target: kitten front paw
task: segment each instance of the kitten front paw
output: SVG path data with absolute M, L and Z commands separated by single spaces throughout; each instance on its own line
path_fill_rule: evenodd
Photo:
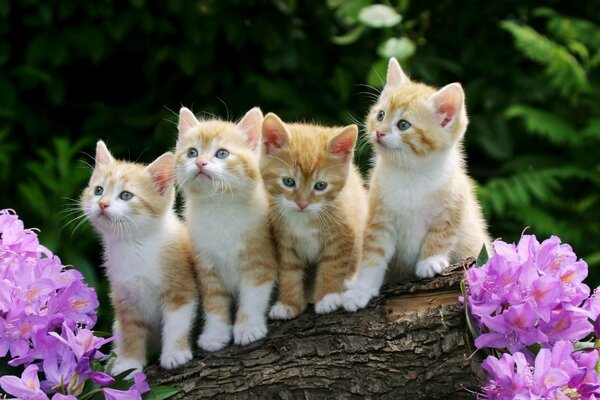
M 184 350 L 175 350 L 162 353 L 160 357 L 160 363 L 163 369 L 172 369 L 177 368 L 185 364 L 191 360 L 193 356 L 191 350 L 186 349 Z
M 230 329 L 220 331 L 204 332 L 198 337 L 197 344 L 200 348 L 206 351 L 212 352 L 217 351 L 223 348 L 228 345 L 231 340 L 231 333 Z
M 121 357 L 117 357 L 110 367 L 111 375 L 115 376 L 129 370 L 134 370 L 124 378 L 129 380 L 134 378 L 132 377 L 138 372 L 142 372 L 144 365 L 143 363 L 139 361 L 134 359 Z
M 369 291 L 354 287 L 348 290 L 342 294 L 342 304 L 345 310 L 351 312 L 355 312 L 359 309 L 365 308 L 370 300 L 374 297 L 378 295 L 378 292 Z
M 343 299 L 341 293 L 329 293 L 323 297 L 320 301 L 315 304 L 315 312 L 319 314 L 323 314 L 330 313 L 339 309 L 342 304 Z
M 417 277 L 422 278 L 430 278 L 443 272 L 450 264 L 448 258 L 440 255 L 435 255 L 437 256 L 432 256 L 420 261 L 417 263 L 415 273 Z
M 238 345 L 246 345 L 248 344 L 264 338 L 267 334 L 267 327 L 264 322 L 256 324 L 247 323 L 235 325 L 233 329 L 234 339 L 234 343 Z
M 276 302 L 272 307 L 269 314 L 269 318 L 276 320 L 287 320 L 292 319 L 298 316 L 300 312 L 297 308 L 280 302 Z

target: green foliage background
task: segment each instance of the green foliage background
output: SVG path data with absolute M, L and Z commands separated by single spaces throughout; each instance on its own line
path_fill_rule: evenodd
M 104 297 L 107 289 L 100 267 L 100 244 L 89 226 L 79 220 L 74 202 L 87 181 L 95 140 L 104 139 L 117 157 L 148 162 L 174 145 L 176 112 L 184 104 L 198 113 L 211 113 L 235 120 L 255 104 L 288 120 L 308 120 L 339 125 L 362 120 L 384 75 L 388 56 L 397 56 L 411 77 L 439 86 L 458 80 L 465 88 L 471 122 L 466 139 L 470 171 L 480 184 L 479 193 L 493 236 L 514 242 L 526 226 L 541 239 L 556 233 L 591 265 L 590 286 L 598 286 L 600 257 L 600 106 L 600 3 L 561 1 L 492 1 L 391 1 L 373 9 L 373 0 L 264 0 L 260 1 L 172 0 L 166 2 L 105 0 L 90 2 L 24 0 L 17 2 L 0 0 L 0 208 L 15 208 L 27 225 L 41 228 L 41 241 L 82 272 Z M 356 156 L 363 169 L 367 169 L 369 156 L 367 147 Z M 101 328 L 108 329 L 110 314 L 105 300 Z

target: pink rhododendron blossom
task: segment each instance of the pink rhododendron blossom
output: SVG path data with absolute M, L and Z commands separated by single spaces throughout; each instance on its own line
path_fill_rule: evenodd
M 469 269 L 466 273 L 467 290 L 466 299 L 469 311 L 481 334 L 475 341 L 476 347 L 505 348 L 513 353 L 536 343 L 551 345 L 560 340 L 578 341 L 584 338 L 592 331 L 593 325 L 587 320 L 590 313 L 581 307 L 583 302 L 589 297 L 590 288 L 582 282 L 588 274 L 586 262 L 577 259 L 570 246 L 562 243 L 558 237 L 553 236 L 540 244 L 534 235 L 524 235 L 518 244 L 509 244 L 497 239 L 494 243 L 495 254 L 482 266 Z M 590 304 L 589 308 L 599 308 Z

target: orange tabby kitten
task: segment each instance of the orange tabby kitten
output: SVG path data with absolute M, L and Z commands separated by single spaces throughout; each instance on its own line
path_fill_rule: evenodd
M 260 166 L 265 185 L 270 194 L 272 207 L 272 226 L 278 246 L 280 259 L 279 280 L 279 301 L 271 308 L 270 317 L 274 319 L 288 319 L 296 317 L 305 309 L 307 301 L 314 302 L 316 313 L 328 313 L 339 308 L 345 280 L 350 279 L 356 271 L 361 255 L 364 226 L 366 222 L 367 206 L 366 192 L 361 178 L 353 164 L 353 152 L 358 133 L 356 124 L 340 128 L 328 128 L 314 125 L 296 124 L 285 124 L 272 112 L 265 117 L 262 130 L 263 142 Z
M 375 149 L 376 155 L 369 196 L 369 220 L 366 231 L 361 267 L 353 287 L 344 294 L 344 307 L 351 311 L 364 307 L 370 299 L 378 294 L 388 267 L 387 280 L 394 281 L 414 276 L 422 278 L 431 277 L 442 272 L 451 263 L 478 254 L 484 244 L 489 247 L 489 239 L 481 210 L 474 193 L 473 184 L 466 171 L 462 146 L 462 139 L 468 124 L 463 90 L 460 84 L 454 83 L 437 90 L 429 86 L 409 80 L 393 57 L 389 63 L 386 85 L 378 101 L 372 108 L 367 118 L 367 134 Z
M 161 366 L 168 369 L 180 366 L 192 358 L 190 335 L 197 308 L 197 288 L 192 253 L 186 230 L 173 211 L 174 193 L 173 179 L 174 173 L 174 157 L 172 153 L 165 153 L 148 166 L 115 160 L 103 142 L 99 141 L 97 145 L 94 171 L 81 197 L 82 207 L 87 218 L 102 235 L 106 270 L 110 284 L 112 301 L 116 317 L 113 329 L 118 336 L 115 342 L 116 359 L 111 368 L 114 375 L 130 369 L 141 370 L 146 363 L 147 340 L 160 344 L 162 336 Z
M 267 333 L 266 314 L 271 293 L 276 277 L 276 258 L 268 224 L 268 199 L 258 168 L 258 157 L 257 150 L 263 116 L 259 108 L 251 109 L 238 124 L 217 120 L 198 121 L 189 109 L 181 108 L 179 122 L 179 136 L 176 148 L 177 180 L 184 193 L 186 204 L 185 216 L 200 270 L 205 321 L 204 329 L 198 340 L 199 347 L 208 351 L 216 351 L 229 343 L 232 333 L 230 307 L 233 296 L 237 297 L 238 306 L 233 332 L 234 343 L 244 345 L 265 337 Z

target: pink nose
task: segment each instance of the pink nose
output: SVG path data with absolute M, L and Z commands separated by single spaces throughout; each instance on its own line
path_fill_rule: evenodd
M 377 140 L 378 139 L 379 139 L 384 136 L 385 136 L 385 133 L 384 133 L 380 131 L 376 131 Z
M 100 202 L 99 205 L 100 209 L 102 212 L 107 208 L 109 207 L 109 204 L 105 202 Z
M 202 170 L 208 163 L 204 161 L 198 161 L 196 164 L 199 169 Z
M 301 210 L 303 210 L 310 204 L 307 201 L 301 200 L 296 201 L 296 202 L 298 206 Z

